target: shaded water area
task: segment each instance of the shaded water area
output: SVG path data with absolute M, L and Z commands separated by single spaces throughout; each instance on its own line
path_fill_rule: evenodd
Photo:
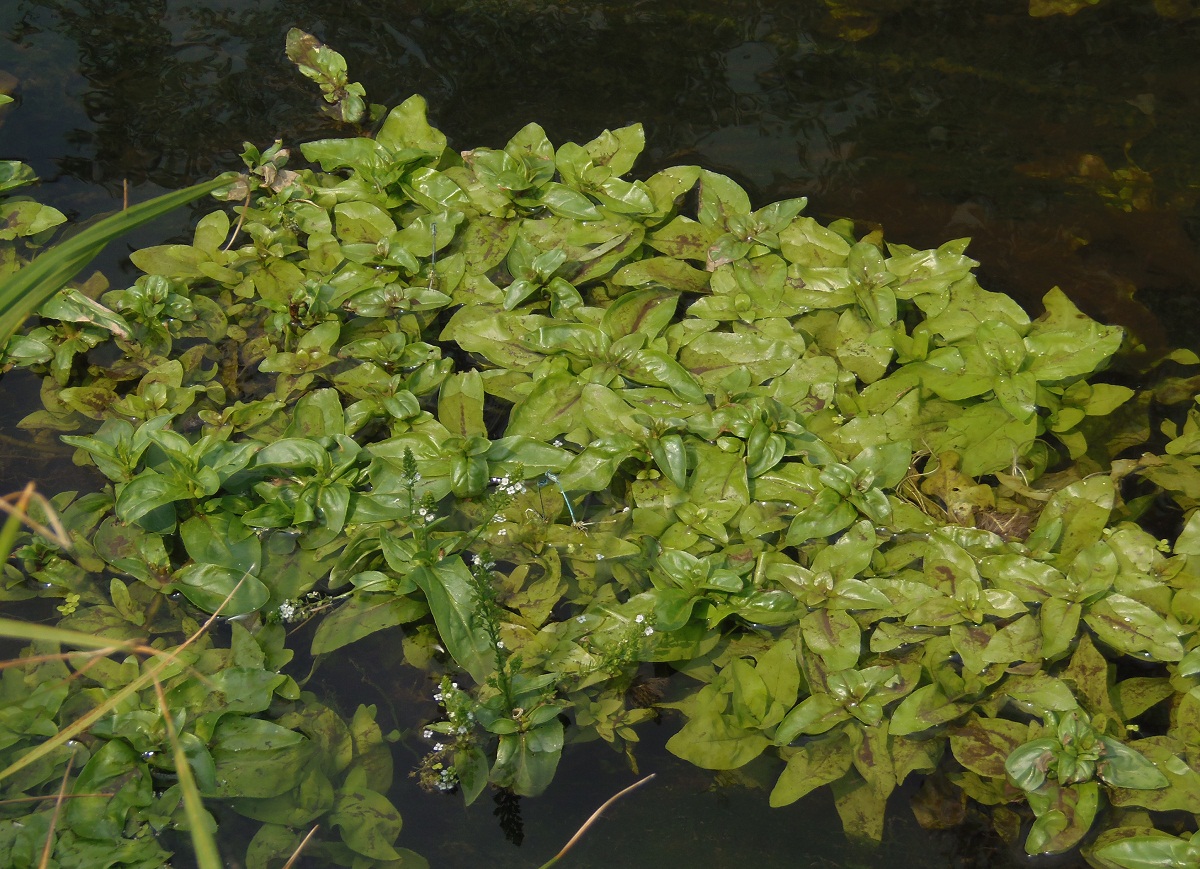
M 343 53 L 372 101 L 393 106 L 414 92 L 429 100 L 431 120 L 458 148 L 499 147 L 529 120 L 543 124 L 552 142 L 587 141 L 604 128 L 644 122 L 648 147 L 635 171 L 646 176 L 667 164 L 696 163 L 732 176 L 748 190 L 756 206 L 786 197 L 808 196 L 808 215 L 883 227 L 888 240 L 925 248 L 968 235 L 982 286 L 1012 295 L 1036 315 L 1042 294 L 1057 284 L 1092 318 L 1126 327 L 1133 337 L 1123 376 L 1130 379 L 1171 346 L 1200 347 L 1200 88 L 1200 11 L 1183 2 L 1108 2 L 1068 15 L 1033 18 L 1022 2 L 914 0 L 735 2 L 576 2 L 536 0 L 375 4 L 252 0 L 10 0 L 0 6 L 0 84 L 19 100 L 0 117 L 0 156 L 29 162 L 45 182 L 35 195 L 81 220 L 120 207 L 124 185 L 135 202 L 236 167 L 243 141 L 297 143 L 338 133 L 314 108 L 314 90 L 283 57 L 284 32 L 299 25 Z M 919 829 L 907 807 L 915 788 L 894 795 L 884 848 L 871 853 L 846 845 L 830 795 L 822 790 L 785 809 L 768 810 L 765 793 L 778 769 L 768 760 L 720 780 L 671 757 L 661 747 L 675 727 L 670 720 L 643 730 L 639 766 L 659 779 L 612 810 L 569 859 L 576 866 L 1009 866 L 1023 863 L 976 824 L 934 834 Z M 392 797 L 406 819 L 401 842 L 440 866 L 530 866 L 548 858 L 600 802 L 632 780 L 626 761 L 603 745 L 570 748 L 547 795 L 522 802 L 524 845 L 509 843 L 486 797 L 467 811 L 454 799 L 430 797 L 400 775 Z M 377 703 L 382 725 L 405 734 L 394 750 L 399 771 L 418 762 L 420 724 L 436 715 L 428 676 L 405 667 L 395 636 L 375 637 L 350 648 L 347 662 L 324 662 L 311 684 L 344 704 Z M 0 474 L 7 492 L 33 476 L 47 492 L 99 484 L 48 434 L 32 437 L 13 427 L 38 401 L 30 379 L 0 379 Z M 134 278 L 121 253 L 182 232 L 190 216 L 180 215 L 117 244 L 103 264 L 115 287 Z

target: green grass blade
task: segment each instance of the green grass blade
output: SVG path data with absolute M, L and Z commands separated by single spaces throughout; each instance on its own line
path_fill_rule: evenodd
M 21 528 L 21 516 L 17 513 L 9 514 L 0 530 L 0 560 L 7 562 Z
M 221 177 L 140 203 L 100 221 L 39 255 L 29 264 L 0 283 L 0 341 L 4 341 L 18 330 L 26 318 L 40 307 L 43 302 L 64 286 L 114 239 L 127 232 L 193 201 L 230 182 L 228 177 Z
M 210 819 L 205 809 L 188 760 L 171 716 L 161 684 L 156 679 L 154 685 L 172 748 L 174 761 L 197 866 L 201 869 L 223 869 L 223 864 L 210 827 Z
M 99 650 L 120 649 L 125 648 L 132 649 L 138 643 L 57 628 L 39 624 L 23 622 L 0 617 L 0 637 L 21 640 L 50 642 L 72 647 Z

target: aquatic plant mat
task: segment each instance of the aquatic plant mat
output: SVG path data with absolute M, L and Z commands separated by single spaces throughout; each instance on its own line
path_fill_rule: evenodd
M 43 407 L 20 425 L 60 436 L 109 482 L 99 491 L 20 501 L 20 511 L 64 540 L 6 527 L 5 601 L 47 598 L 57 603 L 57 629 L 0 626 L 29 647 L 0 674 L 0 863 L 7 866 L 162 866 L 191 830 L 201 865 L 219 865 L 205 807 L 258 824 L 243 865 L 268 868 L 303 859 L 350 867 L 427 865 L 405 845 L 401 815 L 390 800 L 395 738 L 425 745 L 414 776 L 469 803 L 492 792 L 504 807 L 545 790 L 570 744 L 604 739 L 636 768 L 639 724 L 662 718 L 675 730 L 667 749 L 704 770 L 728 771 L 771 758 L 770 806 L 783 807 L 827 786 L 850 837 L 879 841 L 896 787 L 921 776 L 917 820 L 938 829 L 976 812 L 1030 855 L 1081 851 L 1094 867 L 1195 867 L 1200 851 L 1190 840 L 1200 802 L 1200 410 L 1190 409 L 1197 382 L 1179 375 L 1141 392 L 1097 377 L 1122 346 L 1122 330 L 1089 320 L 1055 287 L 1037 317 L 977 284 L 964 239 L 921 251 L 804 216 L 802 198 L 756 208 L 732 179 L 691 165 L 630 178 L 644 137 L 638 124 L 556 147 L 531 123 L 500 149 L 450 150 L 417 96 L 390 110 L 370 105 L 336 52 L 293 30 L 287 53 L 322 88 L 328 113 L 357 132 L 293 150 L 246 146 L 245 171 L 216 189 L 222 204 L 198 219 L 192 242 L 142 248 L 130 256 L 144 276 L 115 290 L 99 274 L 53 295 L 5 349 L 4 363 L 41 374 Z M 374 705 L 344 712 L 309 690 L 294 656 L 353 656 L 353 644 L 381 631 L 436 689 L 437 714 L 408 733 L 383 733 Z M 10 193 L 33 174 L 12 162 L 0 166 L 5 232 L 0 297 L 41 265 L 20 267 L 61 221 L 57 212 Z M 1164 364 L 1186 374 L 1200 359 L 1180 351 Z

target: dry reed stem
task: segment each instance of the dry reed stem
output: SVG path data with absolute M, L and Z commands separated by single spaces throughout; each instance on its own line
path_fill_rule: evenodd
M 31 481 L 21 492 L 13 493 L 0 498 L 0 511 L 17 517 L 32 530 L 56 543 L 65 549 L 70 548 L 70 539 L 48 500 L 34 489 L 34 485 Z M 26 509 L 30 500 L 35 501 L 45 512 L 50 528 L 46 527 L 29 517 Z
M 0 801 L 0 806 L 13 805 L 22 803 L 37 802 L 53 799 L 60 799 L 59 793 L 51 795 L 33 796 L 6 799 Z M 61 799 L 68 800 L 72 799 L 93 798 L 110 798 L 116 795 L 116 792 L 92 792 L 94 793 L 71 794 L 62 794 Z
M 43 849 L 39 863 L 39 869 L 47 869 L 53 851 L 54 833 L 66 793 L 66 789 L 74 759 L 73 751 L 68 760 L 56 799 Z
M 622 797 L 653 779 L 657 775 L 652 773 L 615 794 L 602 804 L 584 823 L 560 851 L 539 869 L 547 869 L 559 861 L 581 838 L 595 821 L 613 804 Z
M 317 831 L 320 825 L 315 825 L 299 844 L 296 848 L 282 869 L 293 869 L 294 866 L 301 852 Z

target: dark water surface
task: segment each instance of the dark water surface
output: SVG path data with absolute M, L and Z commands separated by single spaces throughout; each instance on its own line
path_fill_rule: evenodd
M 643 121 L 649 143 L 637 172 L 696 162 L 734 176 L 760 205 L 782 197 L 808 195 L 808 213 L 824 220 L 843 216 L 886 229 L 887 239 L 923 247 L 970 235 L 982 286 L 1011 294 L 1036 314 L 1042 294 L 1059 284 L 1089 315 L 1131 330 L 1130 376 L 1172 346 L 1200 347 L 1200 6 L 1185 0 L 1109 0 L 1070 17 L 1031 18 L 1021 0 L 732 0 L 617 0 L 480 0 L 474 3 L 287 0 L 0 0 L 0 87 L 19 99 L 0 113 L 0 157 L 28 161 L 47 182 L 35 194 L 81 220 L 120 207 L 125 182 L 134 202 L 238 166 L 242 143 L 299 142 L 335 133 L 316 109 L 315 90 L 283 57 L 284 33 L 301 26 L 343 53 L 373 102 L 394 105 L 415 91 L 429 99 L 431 119 L 457 148 L 499 147 L 529 120 L 543 124 L 553 142 L 589 140 L 605 128 Z M 829 795 L 819 792 L 784 810 L 769 810 L 754 770 L 721 786 L 661 750 L 673 724 L 646 728 L 640 766 L 660 778 L 613 809 L 563 866 L 998 867 L 1021 864 L 973 826 L 936 834 L 919 831 L 905 805 L 912 790 L 894 795 L 885 849 L 872 853 L 847 846 Z M 426 796 L 400 776 L 393 796 L 406 820 L 400 843 L 427 856 L 434 867 L 535 867 L 548 858 L 599 803 L 634 779 L 623 759 L 602 746 L 569 749 L 549 794 L 523 803 L 525 842 L 519 849 L 505 841 L 486 798 L 465 812 L 458 801 Z M 400 667 L 401 654 L 383 641 L 351 647 L 350 673 L 327 667 L 322 684 L 347 705 L 379 703 L 381 723 L 407 733 L 435 712 L 425 676 Z M 87 486 L 90 478 L 50 436 L 35 439 L 12 424 L 37 404 L 36 383 L 9 376 L 0 381 L 0 476 L 7 492 L 32 476 L 48 491 Z M 103 264 L 114 286 L 133 282 L 123 252 L 179 234 L 191 219 L 183 214 L 123 241 Z M 396 745 L 398 770 L 414 764 L 425 748 L 416 738 Z

